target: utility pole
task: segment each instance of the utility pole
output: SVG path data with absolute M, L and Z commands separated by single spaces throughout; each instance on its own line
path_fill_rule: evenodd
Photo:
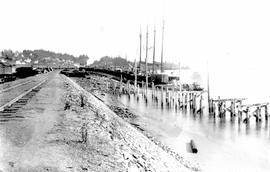
M 153 62 L 152 71 L 153 75 L 155 71 L 155 41 L 156 37 L 155 39 L 156 35 L 156 30 L 154 26 L 154 36 L 153 49 Z
M 163 19 L 162 33 L 162 43 L 161 56 L 161 74 L 163 71 L 163 48 L 164 34 L 164 21 Z

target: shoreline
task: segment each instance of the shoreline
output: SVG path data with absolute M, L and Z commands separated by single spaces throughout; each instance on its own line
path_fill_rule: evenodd
M 98 81 L 96 78 L 92 80 L 91 82 L 91 79 L 79 78 L 71 78 L 76 82 L 83 88 L 94 96 L 105 104 L 121 118 L 127 122 L 132 126 L 139 132 L 143 134 L 145 136 L 164 151 L 175 159 L 186 167 L 195 171 L 201 171 L 201 167 L 196 163 L 196 164 L 192 163 L 189 161 L 185 160 L 185 158 L 178 154 L 178 153 L 168 146 L 164 144 L 144 129 L 138 125 L 132 122 L 130 119 L 136 118 L 138 117 L 124 105 L 116 100 L 116 99 L 115 95 L 113 95 L 111 90 L 104 89 L 105 85 L 102 85 L 101 82 L 97 84 L 93 84 L 93 81 L 95 82 Z M 94 75 L 91 75 L 91 77 L 99 77 L 99 81 L 101 81 L 103 79 L 107 80 L 107 78 L 102 77 Z

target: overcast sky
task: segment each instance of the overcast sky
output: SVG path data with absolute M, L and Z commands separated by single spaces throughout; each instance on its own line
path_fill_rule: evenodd
M 93 58 L 99 58 L 105 55 L 118 56 L 116 55 L 126 56 L 130 59 L 134 59 L 138 54 L 140 27 L 143 33 L 143 41 L 145 45 L 145 35 L 147 23 L 149 28 L 149 44 L 152 45 L 153 37 L 153 28 L 156 24 L 157 32 L 157 58 L 160 59 L 160 52 L 161 28 L 163 17 L 165 21 L 165 32 L 164 55 L 166 60 L 171 61 L 179 60 L 184 61 L 190 61 L 202 59 L 216 59 L 226 61 L 234 60 L 235 61 L 259 59 L 264 60 L 270 56 L 269 46 L 270 48 L 270 2 L 266 0 L 226 0 L 222 1 L 212 0 L 143 0 L 98 0 L 94 1 L 86 0 L 12 0 L 0 1 L 1 8 L 0 13 L 1 24 L 0 40 L 0 49 L 7 49 L 21 50 L 26 49 L 36 49 L 40 48 L 60 52 L 67 52 L 75 55 L 86 54 Z M 150 49 L 149 59 L 153 57 Z
M 156 59 L 160 59 L 161 32 L 162 20 L 165 19 L 165 28 L 164 57 L 166 61 L 179 62 L 204 69 L 208 60 L 211 74 L 217 83 L 229 78 L 235 83 L 239 77 L 249 79 L 250 75 L 254 74 L 253 79 L 259 74 L 267 78 L 265 73 L 269 73 L 268 64 L 270 53 L 270 1 L 266 0 L 154 0 L 98 0 L 94 1 L 86 0 L 6 0 L 0 0 L 0 17 L 1 21 L 0 34 L 0 49 L 22 50 L 27 49 L 42 49 L 69 53 L 74 55 L 87 54 L 92 61 L 106 55 L 113 56 L 126 56 L 130 60 L 138 59 L 139 39 L 140 27 L 143 33 L 143 41 L 145 45 L 145 35 L 147 24 L 149 29 L 149 46 L 152 47 L 153 37 L 153 29 L 156 25 L 157 35 Z M 228 77 L 224 72 L 217 72 L 228 68 L 232 73 L 242 71 L 238 77 L 233 76 Z M 152 61 L 152 50 L 149 49 L 149 61 Z M 145 57 L 145 48 L 142 56 Z

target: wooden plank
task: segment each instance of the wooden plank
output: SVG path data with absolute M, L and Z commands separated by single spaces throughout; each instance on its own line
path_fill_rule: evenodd
M 242 101 L 247 99 L 245 98 L 231 98 L 229 99 L 213 99 L 214 102 L 227 101 Z

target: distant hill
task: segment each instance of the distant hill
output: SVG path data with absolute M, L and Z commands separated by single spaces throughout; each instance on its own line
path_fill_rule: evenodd
M 106 57 L 103 57 L 99 60 L 94 61 L 90 66 L 90 67 L 105 68 L 114 67 L 129 68 L 130 66 L 130 61 L 129 63 L 126 59 L 119 57 L 111 58 L 113 57 L 104 56 Z
M 69 66 L 73 66 L 74 64 L 81 65 L 86 65 L 89 58 L 89 57 L 85 55 L 81 55 L 78 57 L 73 56 L 73 55 L 57 53 L 51 51 L 41 50 L 23 50 L 23 52 L 14 52 L 11 50 L 3 50 L 0 55 L 0 60 L 6 62 L 13 64 L 26 64 L 30 65 L 49 66 L 63 66 L 61 67 Z
M 126 59 L 119 57 L 110 57 L 106 56 L 104 57 L 103 57 L 99 60 L 94 61 L 90 66 L 90 67 L 105 68 L 110 68 L 119 67 L 125 69 L 127 69 L 134 66 L 134 62 L 127 61 Z M 166 62 L 163 64 L 164 70 L 169 69 L 178 69 L 179 67 L 179 65 L 178 64 L 168 63 Z M 155 69 L 160 69 L 161 62 L 155 62 Z M 142 70 L 146 69 L 145 68 L 145 62 L 143 61 L 142 60 L 141 65 Z M 148 61 L 148 68 L 151 69 L 152 69 L 153 63 L 149 63 Z M 185 69 L 188 69 L 188 67 L 185 67 Z M 137 64 L 138 66 L 140 65 L 138 64 Z

